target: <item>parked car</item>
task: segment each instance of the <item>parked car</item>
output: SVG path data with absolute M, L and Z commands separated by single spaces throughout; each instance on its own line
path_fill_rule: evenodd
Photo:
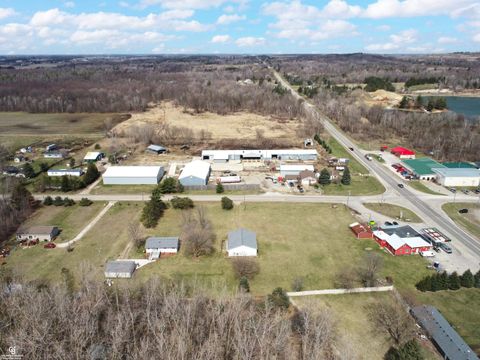
M 354 151 L 354 148 L 353 147 L 349 147 L 349 150 Z
M 448 190 L 452 192 L 452 193 L 456 193 L 456 189 L 454 188 L 449 188 Z
M 398 225 L 400 224 L 396 221 L 392 221 L 392 224 L 394 225 Z
M 475 189 L 474 192 L 476 194 L 480 194 L 480 189 Z
M 419 254 L 423 257 L 435 257 L 435 253 L 432 251 L 420 251 Z
M 404 188 L 404 184 L 399 183 L 398 186 L 400 188 Z
M 48 243 L 44 245 L 44 248 L 48 249 L 52 249 L 56 247 L 56 244 L 52 242 L 48 242 Z
M 446 244 L 444 243 L 438 243 L 438 247 L 442 250 L 448 254 L 451 254 L 452 252 L 452 248 Z
M 470 211 L 466 208 L 461 208 L 463 209 L 459 209 L 458 212 L 461 214 L 465 214 L 469 212 Z
M 462 191 L 461 189 L 462 193 L 466 194 L 466 195 L 470 193 L 470 191 L 466 189 L 462 189 Z

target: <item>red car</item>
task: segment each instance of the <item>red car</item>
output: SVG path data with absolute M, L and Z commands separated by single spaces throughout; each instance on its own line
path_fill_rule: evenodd
M 52 242 L 50 242 L 46 244 L 45 243 L 44 248 L 49 249 L 55 248 L 56 246 L 56 244 Z

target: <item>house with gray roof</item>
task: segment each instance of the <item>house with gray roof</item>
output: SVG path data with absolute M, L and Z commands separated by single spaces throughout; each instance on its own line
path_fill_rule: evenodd
M 475 353 L 465 342 L 436 308 L 432 306 L 423 305 L 412 308 L 411 312 L 419 324 L 425 331 L 434 344 L 445 359 L 454 360 L 478 360 L 479 358 Z
M 16 232 L 16 237 L 18 241 L 29 240 L 52 241 L 59 235 L 60 231 L 59 227 L 53 226 L 30 226 L 32 227 L 21 228 Z
M 148 256 L 149 260 L 155 260 L 159 258 L 161 254 L 174 254 L 178 252 L 179 246 L 179 237 L 150 237 L 146 240 L 145 247 L 145 251 Z
M 104 273 L 106 278 L 131 278 L 136 268 L 136 264 L 135 261 L 129 260 L 117 260 L 113 261 L 110 261 L 106 264 Z
M 146 152 L 148 152 L 158 154 L 162 154 L 167 152 L 167 150 L 165 147 L 158 145 L 152 144 L 147 147 Z
M 238 229 L 228 233 L 227 246 L 227 252 L 229 257 L 238 256 L 257 256 L 258 250 L 256 237 L 256 233 L 252 231 L 243 228 Z

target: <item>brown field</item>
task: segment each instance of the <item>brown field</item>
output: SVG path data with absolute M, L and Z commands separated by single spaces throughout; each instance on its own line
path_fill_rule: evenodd
M 289 139 L 296 137 L 295 132 L 301 123 L 296 120 L 281 120 L 255 114 L 242 112 L 228 115 L 222 115 L 211 113 L 192 114 L 193 112 L 183 110 L 183 108 L 174 106 L 172 103 L 163 103 L 162 105 L 151 108 L 149 111 L 141 113 L 134 113 L 130 119 L 116 126 L 114 130 L 120 133 L 123 132 L 133 125 L 148 124 L 160 125 L 164 123 L 172 126 L 185 127 L 197 132 L 204 130 L 210 132 L 212 136 L 212 140 L 229 139 L 254 139 L 258 131 L 263 131 L 265 138 L 280 138 Z

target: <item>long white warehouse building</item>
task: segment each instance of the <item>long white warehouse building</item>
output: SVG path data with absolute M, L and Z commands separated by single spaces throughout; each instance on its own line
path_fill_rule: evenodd
M 436 181 L 441 185 L 448 187 L 478 187 L 480 184 L 480 170 L 473 168 L 436 168 L 432 170 L 436 173 Z
M 316 160 L 318 156 L 318 152 L 313 149 L 280 149 L 276 150 L 202 150 L 202 160 L 212 160 L 215 162 L 227 162 L 230 160 L 276 160 L 274 159 L 283 160 Z
M 103 184 L 108 185 L 156 185 L 160 181 L 164 174 L 164 168 L 161 166 L 109 166 L 103 175 Z

